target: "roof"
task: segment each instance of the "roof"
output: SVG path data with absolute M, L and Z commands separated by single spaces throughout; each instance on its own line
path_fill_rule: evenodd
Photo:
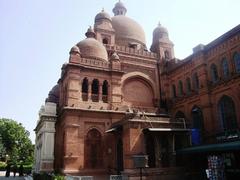
M 228 142 L 216 144 L 212 144 L 197 146 L 186 148 L 182 149 L 177 151 L 177 153 L 182 154 L 190 154 L 199 153 L 216 152 L 220 152 L 232 150 L 240 150 L 240 141 L 235 141 L 233 142 Z

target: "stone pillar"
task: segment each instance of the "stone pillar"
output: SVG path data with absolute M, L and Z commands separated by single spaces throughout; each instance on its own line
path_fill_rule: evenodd
M 92 81 L 89 81 L 88 88 L 88 101 L 92 101 Z
M 80 96 L 79 100 L 82 101 L 83 101 L 82 96 L 82 89 L 83 79 L 81 79 L 79 85 L 80 86 L 79 89 L 79 96 Z

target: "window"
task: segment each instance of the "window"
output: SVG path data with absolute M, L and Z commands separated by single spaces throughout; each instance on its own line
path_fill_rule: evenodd
M 175 115 L 175 120 L 178 122 L 182 122 L 183 123 L 185 118 L 185 114 L 181 111 L 178 111 Z
M 228 63 L 226 58 L 223 58 L 222 63 L 223 76 L 225 77 L 225 78 L 229 76 L 229 70 Z
M 178 84 L 179 97 L 180 96 L 184 95 L 183 94 L 183 85 L 181 79 Z
M 235 66 L 235 69 L 237 73 L 240 73 L 240 54 L 237 52 L 235 52 L 233 57 Z
M 176 89 L 175 85 L 172 85 L 172 97 L 174 98 L 178 97 L 176 95 Z
M 108 40 L 109 39 L 105 38 L 102 40 L 103 44 L 108 44 Z
M 170 59 L 170 55 L 168 51 L 166 50 L 165 49 L 164 54 L 166 59 Z
M 108 82 L 106 80 L 103 82 L 102 91 L 102 98 L 103 102 L 107 102 L 108 100 Z
M 82 100 L 84 101 L 88 101 L 88 79 L 86 78 L 83 79 L 82 88 Z
M 95 102 L 99 101 L 99 81 L 96 79 L 94 79 L 92 83 L 92 101 Z
M 237 123 L 236 113 L 235 109 L 235 105 L 232 99 L 232 98 L 229 97 L 225 95 L 219 100 L 218 106 L 218 110 L 220 119 L 220 124 L 222 129 L 227 130 L 237 129 L 238 128 Z
M 199 89 L 199 79 L 197 73 L 194 73 L 193 76 L 192 81 L 193 79 L 193 82 L 194 90 L 198 91 Z
M 186 90 L 187 94 L 190 94 L 191 92 L 191 81 L 189 77 L 186 79 Z
M 210 67 L 211 77 L 213 83 L 217 82 L 218 80 L 218 75 L 217 66 L 214 64 L 213 63 Z

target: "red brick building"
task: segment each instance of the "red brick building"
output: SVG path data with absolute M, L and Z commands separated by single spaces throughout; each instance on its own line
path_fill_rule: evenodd
M 240 25 L 234 28 L 220 37 L 206 45 L 200 45 L 195 48 L 193 54 L 182 60 L 175 59 L 173 44 L 170 40 L 167 29 L 160 25 L 153 30 L 153 39 L 150 51 L 146 49 L 145 35 L 141 26 L 134 20 L 126 16 L 127 9 L 122 2 L 118 2 L 113 9 L 114 17 L 103 11 L 96 15 L 94 27 L 87 30 L 85 39 L 81 41 L 71 48 L 69 62 L 62 66 L 62 74 L 57 84 L 49 94 L 46 103 L 57 103 L 57 113 L 55 119 L 55 131 L 54 156 L 46 161 L 39 164 L 38 170 L 57 169 L 64 173 L 85 174 L 115 174 L 122 173 L 131 177 L 138 176 L 138 170 L 134 166 L 133 155 L 148 154 L 148 166 L 146 170 L 148 178 L 153 178 L 177 175 L 185 173 L 178 166 L 176 155 L 177 150 L 191 146 L 190 137 L 193 128 L 198 130 L 199 136 L 197 145 L 219 143 L 218 138 L 224 140 L 237 141 L 240 122 L 240 69 Z M 44 143 L 39 132 L 43 120 L 38 123 L 36 130 L 37 137 L 36 144 L 36 151 L 40 154 Z M 220 134 L 227 132 L 236 136 L 227 140 Z M 185 149 L 180 154 L 195 150 Z M 36 158 L 41 160 L 41 155 Z M 236 157 L 240 155 L 236 153 Z

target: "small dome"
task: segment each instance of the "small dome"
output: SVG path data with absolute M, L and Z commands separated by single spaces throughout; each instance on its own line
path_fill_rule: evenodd
M 120 15 L 125 15 L 127 11 L 127 10 L 123 3 L 119 0 L 120 1 L 116 3 L 115 6 L 112 11 L 113 11 L 113 12 L 115 16 Z
M 105 19 L 111 21 L 111 19 L 110 15 L 103 10 L 95 16 L 95 23 L 98 21 Z
M 168 38 L 168 30 L 159 23 L 157 27 L 154 29 L 153 34 L 153 41 L 165 38 L 169 39 Z
M 70 55 L 72 53 L 76 53 L 80 54 L 80 50 L 79 49 L 76 45 L 72 47 L 70 51 Z
M 87 38 L 84 40 L 79 42 L 77 45 L 79 48 L 81 53 L 81 57 L 90 58 L 95 58 L 108 61 L 108 55 L 106 49 L 103 45 L 103 44 L 96 40 L 97 39 L 91 38 Z
M 114 52 L 111 57 L 112 60 L 120 60 L 120 59 L 117 53 L 115 52 Z
M 47 97 L 46 102 L 52 102 L 58 104 L 59 100 L 59 93 L 60 95 L 59 89 L 59 85 L 58 84 L 54 86 L 51 90 L 48 95 L 48 99 Z
M 143 29 L 137 22 L 130 18 L 123 15 L 120 15 L 112 17 L 112 24 L 115 31 L 116 39 L 116 44 L 120 44 L 125 41 L 126 45 L 130 43 L 141 43 L 144 47 L 146 42 L 145 39 L 145 34 Z

